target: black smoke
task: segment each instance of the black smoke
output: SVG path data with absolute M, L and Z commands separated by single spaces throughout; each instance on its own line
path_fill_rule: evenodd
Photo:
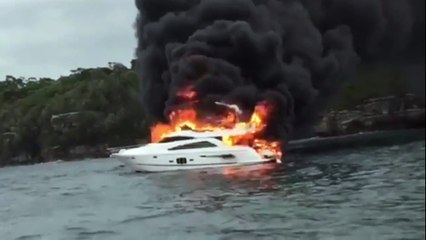
M 214 109 L 214 101 L 219 100 L 237 104 L 247 111 L 252 111 L 258 101 L 266 100 L 274 104 L 274 113 L 269 121 L 267 136 L 287 140 L 297 134 L 309 130 L 318 119 L 319 114 L 342 84 L 350 78 L 360 63 L 369 63 L 391 59 L 411 58 L 419 54 L 412 45 L 423 46 L 424 53 L 424 0 L 135 0 L 140 13 L 136 23 L 138 42 L 136 68 L 141 77 L 144 108 L 152 123 L 161 121 L 166 122 L 168 112 L 187 101 L 176 96 L 177 91 L 193 85 L 201 102 L 199 106 L 202 110 Z M 422 39 L 412 37 L 422 35 Z

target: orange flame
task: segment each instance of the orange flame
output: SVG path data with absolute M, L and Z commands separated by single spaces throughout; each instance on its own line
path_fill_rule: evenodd
M 277 141 L 269 141 L 259 137 L 263 132 L 267 126 L 266 122 L 271 111 L 271 106 L 266 102 L 261 102 L 256 106 L 252 115 L 248 122 L 240 121 L 237 114 L 235 112 L 229 111 L 225 115 L 207 119 L 208 118 L 201 119 L 197 113 L 196 109 L 192 107 L 188 107 L 172 111 L 169 115 L 169 123 L 167 124 L 159 123 L 151 128 L 151 141 L 155 143 L 160 141 L 168 135 L 182 131 L 186 128 L 188 128 L 194 131 L 203 131 L 207 132 L 214 131 L 227 130 L 236 128 L 241 129 L 247 129 L 246 134 L 235 136 L 229 136 L 223 137 L 223 142 L 229 146 L 242 145 L 250 146 L 260 153 L 268 152 L 276 157 L 279 162 L 283 154 L 281 147 L 281 142 Z M 179 95 L 177 96 L 184 97 L 189 100 L 193 101 L 197 94 L 192 88 L 187 88 L 177 94 Z

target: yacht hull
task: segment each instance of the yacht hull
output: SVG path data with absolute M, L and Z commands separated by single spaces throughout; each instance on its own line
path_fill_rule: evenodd
M 257 162 L 233 163 L 226 164 L 222 163 L 208 164 L 199 164 L 177 165 L 146 164 L 142 161 L 127 159 L 129 160 L 119 160 L 122 162 L 128 167 L 134 171 L 139 172 L 164 172 L 177 171 L 194 170 L 198 170 L 214 168 L 238 167 L 254 166 L 255 165 L 271 163 L 275 163 L 275 160 L 268 160 Z
M 111 156 L 123 162 L 128 167 L 138 172 L 158 172 L 171 171 L 192 170 L 212 168 L 247 166 L 276 162 L 276 159 L 267 158 L 263 158 L 253 150 L 249 148 L 240 148 L 242 149 L 231 150 L 224 152 L 188 152 L 176 154 L 145 154 L 141 155 L 135 154 L 136 155 L 122 154 L 114 154 Z

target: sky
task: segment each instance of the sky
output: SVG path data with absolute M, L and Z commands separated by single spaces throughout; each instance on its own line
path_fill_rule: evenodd
M 17 77 L 45 77 L 56 78 L 69 74 L 71 69 L 107 66 L 108 62 L 120 62 L 129 67 L 137 44 L 133 25 L 136 19 L 137 11 L 134 0 L 0 0 L 0 81 L 4 79 L 7 74 Z

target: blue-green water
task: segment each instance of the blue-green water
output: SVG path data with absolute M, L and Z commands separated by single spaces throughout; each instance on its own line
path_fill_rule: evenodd
M 23 240 L 126 239 L 180 239 L 184 240 L 219 239 L 363 239 L 425 239 L 425 142 L 408 145 L 369 149 L 358 149 L 330 154 L 300 157 L 290 160 L 280 169 L 233 173 L 218 170 L 205 172 L 182 172 L 158 174 L 134 174 L 124 168 L 119 167 L 120 163 L 109 159 L 66 163 L 53 163 L 0 169 L 0 240 Z

